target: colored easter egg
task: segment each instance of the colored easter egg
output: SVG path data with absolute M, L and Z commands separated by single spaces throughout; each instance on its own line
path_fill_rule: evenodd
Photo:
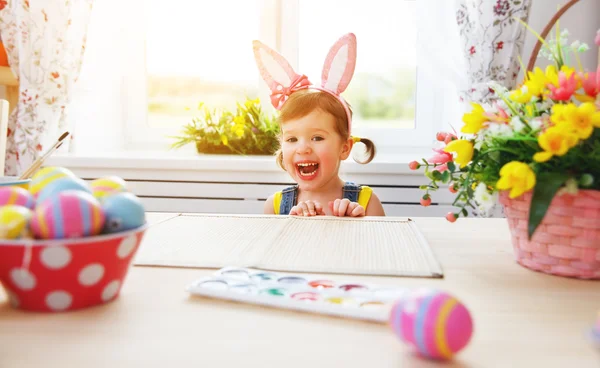
M 390 326 L 398 337 L 404 342 L 412 346 L 423 356 L 434 359 L 449 359 L 467 345 L 471 337 L 473 329 L 473 323 L 470 313 L 461 302 L 449 294 L 434 290 L 425 290 L 412 293 L 396 302 L 390 311 Z
M 145 211 L 140 199 L 132 193 L 126 192 L 116 193 L 105 198 L 102 204 L 102 208 L 106 218 L 106 220 L 103 232 L 108 233 L 113 233 L 133 229 L 142 226 L 145 222 Z
M 103 228 L 105 221 L 105 217 L 100 204 L 98 200 L 89 193 L 79 190 L 66 190 L 38 204 L 34 211 L 31 222 L 31 228 L 35 236 L 42 239 L 59 239 L 83 237 L 99 234 Z
M 7 205 L 0 207 L 0 238 L 5 239 L 13 239 L 25 237 L 29 237 L 29 223 L 32 216 L 32 212 L 29 208 L 17 205 Z
M 58 193 L 69 190 L 77 190 L 92 194 L 92 192 L 87 183 L 83 180 L 79 178 L 73 177 L 64 177 L 53 181 L 46 185 L 38 194 L 37 199 L 37 203 L 40 204 L 46 200 L 50 198 L 55 197 Z
M 30 193 L 36 197 L 41 190 L 46 186 L 52 182 L 61 178 L 68 177 L 76 178 L 76 175 L 69 170 L 65 168 L 59 167 L 45 167 L 36 172 L 31 179 L 29 189 Z
M 96 198 L 101 199 L 109 195 L 121 192 L 127 192 L 127 187 L 126 182 L 122 178 L 115 176 L 109 176 L 94 180 L 90 183 L 90 187 L 93 193 Z
M 11 205 L 17 205 L 25 207 L 32 210 L 35 205 L 35 200 L 29 191 L 23 188 L 15 186 L 11 187 L 0 187 L 0 206 Z

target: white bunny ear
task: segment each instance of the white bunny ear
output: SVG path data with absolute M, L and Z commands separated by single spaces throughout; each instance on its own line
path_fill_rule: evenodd
M 290 86 L 292 82 L 299 77 L 285 58 L 274 50 L 259 41 L 255 40 L 253 42 L 253 48 L 255 59 L 261 75 L 271 90 L 272 91 L 277 91 Z
M 346 89 L 353 76 L 355 68 L 357 51 L 356 48 L 356 36 L 352 33 L 348 33 L 340 38 L 331 48 L 326 58 L 323 69 L 321 86 L 324 88 L 334 92 L 340 94 Z

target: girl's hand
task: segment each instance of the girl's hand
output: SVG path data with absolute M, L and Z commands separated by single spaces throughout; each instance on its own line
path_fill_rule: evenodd
M 314 202 L 309 200 L 304 202 L 300 202 L 295 206 L 291 208 L 289 215 L 302 216 L 311 217 L 309 216 L 325 215 L 322 205 L 318 202 Z
M 351 202 L 350 200 L 343 198 L 345 199 L 337 199 L 333 202 L 329 202 L 329 208 L 334 216 L 342 217 L 346 216 L 353 217 L 361 217 L 365 216 L 365 209 L 360 205 L 356 202 Z

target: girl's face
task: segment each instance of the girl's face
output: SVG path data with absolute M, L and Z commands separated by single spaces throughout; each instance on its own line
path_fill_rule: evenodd
M 301 118 L 287 121 L 282 126 L 282 150 L 284 167 L 289 174 L 299 185 L 302 190 L 313 191 L 324 187 L 338 177 L 340 162 L 349 156 L 352 145 L 352 139 L 343 140 L 337 132 L 335 128 L 336 121 L 333 115 L 320 110 L 316 110 Z

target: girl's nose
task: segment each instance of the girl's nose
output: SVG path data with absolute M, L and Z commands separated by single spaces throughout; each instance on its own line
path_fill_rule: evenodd
M 311 153 L 312 150 L 309 142 L 307 141 L 300 141 L 298 144 L 297 149 L 297 153 L 302 154 L 306 154 Z

